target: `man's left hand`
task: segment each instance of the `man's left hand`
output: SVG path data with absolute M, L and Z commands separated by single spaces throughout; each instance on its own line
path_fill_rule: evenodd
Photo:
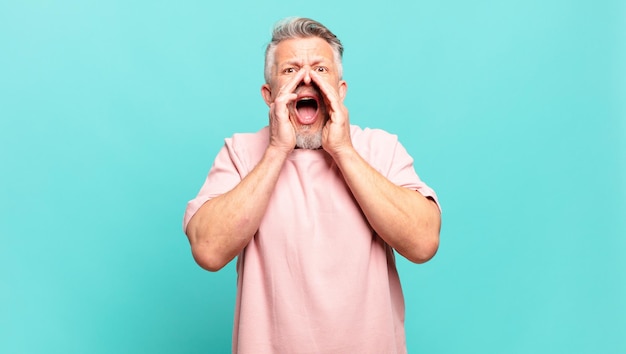
M 344 151 L 353 149 L 350 134 L 350 127 L 348 110 L 345 106 L 343 101 L 344 97 L 338 92 L 338 88 L 333 87 L 328 81 L 321 77 L 321 75 L 314 71 L 310 71 L 310 78 L 317 84 L 321 91 L 329 118 L 324 127 L 322 133 L 322 147 L 330 154 L 334 157 Z M 345 82 L 341 81 L 340 84 L 345 86 Z

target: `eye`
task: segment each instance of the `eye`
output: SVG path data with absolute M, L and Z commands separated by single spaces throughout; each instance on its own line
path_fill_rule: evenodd
M 293 67 L 289 67 L 282 70 L 283 74 L 291 74 L 297 72 L 297 69 Z
M 316 68 L 315 66 L 315 71 L 320 73 L 324 73 L 328 72 L 328 68 L 323 66 L 317 66 Z

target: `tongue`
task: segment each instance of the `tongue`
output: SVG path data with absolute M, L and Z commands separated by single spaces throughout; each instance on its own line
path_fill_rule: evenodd
M 305 107 L 298 108 L 298 117 L 301 124 L 312 124 L 315 120 L 316 116 L 316 112 L 317 110 L 313 107 L 307 106 L 303 106 Z

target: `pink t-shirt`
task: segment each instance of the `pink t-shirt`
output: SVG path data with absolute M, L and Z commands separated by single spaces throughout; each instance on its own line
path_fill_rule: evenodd
M 403 294 L 396 269 L 393 250 L 371 228 L 349 190 L 332 158 L 323 150 L 295 150 L 290 155 L 283 168 L 259 230 L 237 259 L 238 283 L 233 338 L 233 353 L 270 353 L 406 353 Z M 269 131 L 267 127 L 254 134 L 237 134 L 226 140 L 225 146 L 218 155 L 198 196 L 189 202 L 184 219 L 184 227 L 203 203 L 232 189 L 252 170 L 262 157 L 269 141 Z M 419 191 L 423 195 L 436 199 L 435 193 L 420 180 L 414 170 L 412 159 L 394 136 L 383 131 L 352 126 L 351 133 L 354 147 L 369 164 L 395 184 Z

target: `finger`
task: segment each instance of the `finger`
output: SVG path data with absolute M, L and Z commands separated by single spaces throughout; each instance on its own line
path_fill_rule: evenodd
M 281 107 L 286 106 L 289 102 L 293 101 L 297 98 L 297 94 L 293 93 L 283 93 L 285 94 L 281 94 L 281 96 L 277 97 L 275 101 L 274 100 L 274 105 L 280 106 Z
M 286 122 L 290 120 L 289 111 L 287 107 L 288 103 L 295 100 L 297 96 L 294 92 L 290 94 L 286 94 L 275 100 L 272 104 L 270 108 L 270 120 L 273 116 L 278 122 Z
M 314 83 L 316 83 L 320 89 L 322 93 L 329 102 L 334 105 L 338 104 L 341 101 L 337 92 L 337 88 L 333 86 L 318 73 L 314 71 L 311 71 L 310 75 Z M 338 108 L 337 106 L 332 108 Z
M 310 74 L 310 75 L 313 81 L 323 90 L 324 94 L 330 97 L 334 98 L 338 98 L 340 96 L 338 96 L 336 88 L 333 86 L 326 80 L 317 72 L 311 69 Z
M 286 95 L 293 94 L 300 83 L 303 79 L 305 75 L 306 71 L 304 69 L 300 70 L 299 70 L 293 78 L 280 88 L 279 95 L 278 93 L 277 98 L 281 96 Z
M 310 71 L 310 75 L 313 81 L 320 89 L 325 99 L 330 106 L 330 107 L 334 112 L 340 109 L 341 100 L 340 99 L 336 88 L 331 85 L 328 81 L 321 77 L 321 75 L 314 71 Z

